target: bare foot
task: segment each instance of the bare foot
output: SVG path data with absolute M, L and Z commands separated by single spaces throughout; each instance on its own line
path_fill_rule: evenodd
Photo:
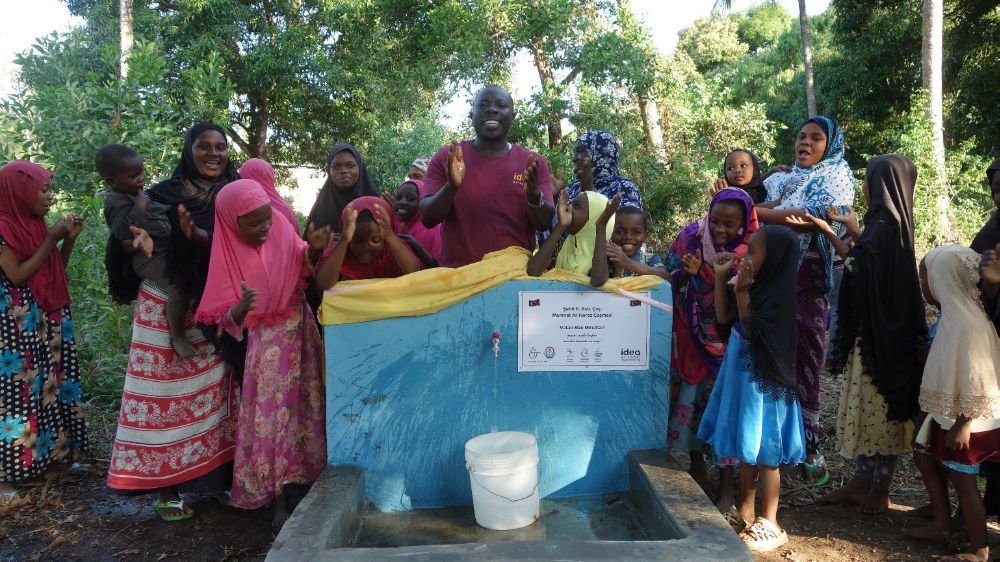
M 857 509 L 858 513 L 869 514 L 876 514 L 885 512 L 891 506 L 891 502 L 889 495 L 888 487 L 880 485 L 872 485 L 864 500 Z
M 957 555 L 947 556 L 940 559 L 943 562 L 965 561 L 976 562 L 988 562 L 990 559 L 988 546 L 974 550 L 974 552 L 963 553 Z
M 12 484 L 5 482 L 0 482 L 0 507 L 6 507 L 12 505 L 18 498 L 17 490 Z
M 938 542 L 944 542 L 946 529 L 942 526 L 934 524 L 926 526 L 902 529 L 903 534 L 913 538 Z
M 183 335 L 171 335 L 170 342 L 175 352 L 184 358 L 190 358 L 196 355 L 196 350 L 186 339 Z
M 820 497 L 816 502 L 823 505 L 848 502 L 860 505 L 866 500 L 871 483 L 867 481 L 852 478 L 847 484 L 835 490 Z
M 909 517 L 913 517 L 931 520 L 933 517 L 933 509 L 931 504 L 927 504 L 905 512 L 905 515 Z

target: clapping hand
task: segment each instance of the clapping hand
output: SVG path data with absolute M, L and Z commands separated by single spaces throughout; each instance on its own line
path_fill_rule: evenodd
M 713 196 L 718 193 L 722 190 L 729 186 L 727 180 L 721 178 L 715 180 L 710 187 L 710 191 Z
M 526 168 L 524 172 L 524 194 L 529 205 L 536 206 L 541 205 L 542 201 L 542 196 L 538 184 L 538 163 L 533 154 L 529 154 L 527 161 Z
M 615 266 L 621 266 L 631 260 L 619 245 L 609 241 L 606 247 L 607 256 Z
M 684 270 L 688 275 L 693 276 L 697 275 L 703 263 L 702 251 L 698 248 L 695 252 L 684 255 L 681 259 Z
M 358 214 L 358 212 L 350 205 L 348 205 L 341 229 L 342 231 L 341 236 L 341 240 L 346 240 L 349 242 L 353 237 L 355 232 Z
M 314 224 L 310 222 L 307 227 L 306 237 L 309 244 L 312 249 L 320 251 L 324 250 L 329 244 L 331 240 L 331 230 L 329 226 L 325 226 L 319 229 L 315 228 Z
M 744 257 L 741 263 L 740 269 L 737 275 L 735 286 L 735 290 L 738 292 L 743 292 L 747 291 L 753 282 L 754 274 L 752 264 L 748 257 Z
M 831 221 L 843 224 L 850 229 L 859 227 L 858 218 L 854 211 L 853 207 L 847 207 L 847 211 L 843 214 L 839 213 L 835 207 L 831 206 L 828 210 L 828 216 Z
M 716 255 L 713 264 L 714 269 L 717 277 L 727 275 L 731 271 L 734 264 L 734 254 L 727 252 L 721 252 Z
M 621 197 L 620 193 L 616 193 L 608 202 L 604 210 L 598 218 L 596 224 L 599 230 L 604 228 L 615 214 L 620 205 Z
M 152 256 L 153 248 L 153 242 L 147 231 L 141 228 L 134 226 L 129 226 L 129 229 L 133 235 L 132 247 L 142 252 L 146 256 L 148 257 Z
M 64 216 L 68 223 L 68 231 L 66 236 L 66 240 L 75 240 L 83 229 L 83 221 L 79 214 L 73 213 L 69 213 Z
M 557 211 L 557 224 L 563 228 L 568 227 L 571 222 L 573 217 L 572 206 L 569 200 L 568 193 L 565 189 L 559 193 L 556 209 Z
M 380 236 L 384 241 L 396 235 L 393 229 L 391 220 L 385 208 L 380 205 L 375 205 L 375 211 L 374 215 L 375 221 L 380 230 Z
M 457 190 L 464 180 L 466 170 L 461 146 L 457 141 L 453 141 L 449 147 L 448 162 L 448 177 L 450 185 Z

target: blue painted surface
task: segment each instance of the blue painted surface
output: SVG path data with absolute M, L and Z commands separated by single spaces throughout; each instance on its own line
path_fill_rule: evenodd
M 464 443 L 474 436 L 494 430 L 526 431 L 535 435 L 539 444 L 539 482 L 541 497 L 585 496 L 628 489 L 627 458 L 628 450 L 665 447 L 671 328 L 671 314 L 655 309 L 651 310 L 650 367 L 648 371 L 560 372 L 517 373 L 517 299 L 519 291 L 579 291 L 592 289 L 572 283 L 515 279 L 431 315 L 324 327 L 327 358 L 327 437 L 329 463 L 363 466 L 368 497 L 380 510 L 402 510 L 471 504 L 471 490 L 464 458 Z M 670 285 L 665 282 L 651 292 L 654 299 L 670 304 Z M 503 334 L 499 359 L 493 357 L 491 335 L 495 330 Z

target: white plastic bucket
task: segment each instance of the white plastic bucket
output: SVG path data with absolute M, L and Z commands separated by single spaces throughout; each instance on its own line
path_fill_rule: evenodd
M 507 530 L 516 529 L 529 525 L 538 519 L 540 508 L 538 488 L 538 451 L 536 439 L 532 434 L 518 432 L 494 432 L 475 437 L 465 444 L 466 466 L 470 475 L 473 503 L 476 522 L 483 527 L 495 530 Z

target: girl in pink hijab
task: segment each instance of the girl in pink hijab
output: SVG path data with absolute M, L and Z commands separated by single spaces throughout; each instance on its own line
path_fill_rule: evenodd
M 425 227 L 420 219 L 419 200 L 425 194 L 423 181 L 418 179 L 410 179 L 401 184 L 395 192 L 393 210 L 398 221 L 395 231 L 396 235 L 410 235 L 435 261 L 439 260 L 441 251 L 441 243 L 440 224 L 430 228 Z
M 215 201 L 215 226 L 207 285 L 195 317 L 199 323 L 216 326 L 219 334 L 224 332 L 237 341 L 246 341 L 243 373 L 242 402 L 237 429 L 231 504 L 239 508 L 254 509 L 273 501 L 275 524 L 279 527 L 290 513 L 282 490 L 286 483 L 312 483 L 318 476 L 326 460 L 321 351 L 322 345 L 318 328 L 303 293 L 312 260 L 329 243 L 330 229 L 308 230 L 308 243 L 299 237 L 295 226 L 280 212 L 274 212 L 269 192 L 254 180 L 242 179 L 224 186 Z
M 250 158 L 239 169 L 240 178 L 254 180 L 263 187 L 271 202 L 272 210 L 279 212 L 285 216 L 292 225 L 298 226 L 298 219 L 293 209 L 285 199 L 277 192 L 275 184 L 275 173 L 272 166 L 265 160 L 257 158 Z

